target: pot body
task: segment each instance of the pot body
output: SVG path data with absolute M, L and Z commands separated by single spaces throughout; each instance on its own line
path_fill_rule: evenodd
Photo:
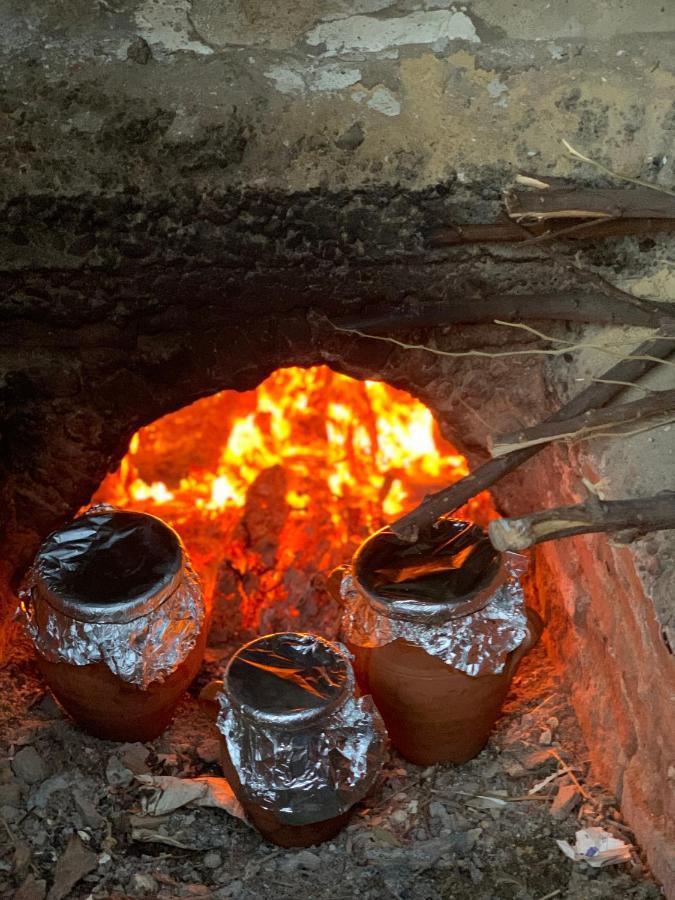
M 99 662 L 83 666 L 51 661 L 38 654 L 37 664 L 48 686 L 58 701 L 81 728 L 101 739 L 126 742 L 145 742 L 155 738 L 164 731 L 171 721 L 181 698 L 198 673 L 203 657 L 207 632 L 201 631 L 194 647 L 176 669 L 162 681 L 154 681 L 144 688 L 124 680 L 116 675 L 103 663 Z
M 361 691 L 371 694 L 384 720 L 392 743 L 407 760 L 423 766 L 445 762 L 464 763 L 478 754 L 486 744 L 519 663 L 540 637 L 543 625 L 537 613 L 527 609 L 528 633 L 522 644 L 509 654 L 501 673 L 470 676 L 446 664 L 420 647 L 399 638 L 383 646 L 367 648 L 346 642 L 355 659 L 353 668 Z
M 313 846 L 329 840 L 336 836 L 342 828 L 346 826 L 352 813 L 351 808 L 340 815 L 329 819 L 305 825 L 293 825 L 282 822 L 273 813 L 247 798 L 244 792 L 236 769 L 231 761 L 225 740 L 221 736 L 221 767 L 226 778 L 245 811 L 248 818 L 263 837 L 271 843 L 286 848 L 299 848 Z

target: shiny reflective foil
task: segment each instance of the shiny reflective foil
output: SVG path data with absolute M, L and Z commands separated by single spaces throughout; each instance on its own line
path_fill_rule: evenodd
M 95 507 L 46 539 L 37 555 L 20 594 L 19 614 L 38 652 L 49 661 L 81 666 L 103 662 L 118 678 L 142 688 L 168 677 L 186 658 L 195 645 L 204 623 L 205 609 L 199 582 L 177 533 L 153 516 L 101 506 Z
M 387 739 L 384 724 L 370 697 L 355 698 L 352 668 L 345 648 L 312 635 L 288 633 L 260 638 L 240 650 L 230 662 L 219 699 L 221 709 L 217 724 L 227 744 L 228 754 L 238 774 L 245 799 L 273 813 L 280 822 L 290 825 L 306 825 L 340 816 L 367 794 L 381 768 Z
M 508 655 L 524 641 L 527 635 L 527 622 L 525 600 L 519 576 L 527 570 L 527 559 L 517 554 L 504 553 L 497 576 L 490 583 L 489 594 L 481 593 L 481 607 L 459 617 L 450 605 L 444 618 L 439 603 L 426 615 L 413 614 L 414 604 L 408 601 L 408 615 L 401 611 L 388 616 L 380 604 L 374 603 L 358 588 L 350 567 L 346 567 L 341 586 L 341 595 L 344 609 L 342 624 L 343 636 L 350 644 L 362 647 L 377 647 L 386 645 L 400 638 L 439 658 L 445 663 L 471 676 L 501 673 Z

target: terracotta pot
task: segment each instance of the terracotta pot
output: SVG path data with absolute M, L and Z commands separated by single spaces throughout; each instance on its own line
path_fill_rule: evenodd
M 112 673 L 104 663 L 76 666 L 65 663 L 53 663 L 38 654 L 37 665 L 54 696 L 81 728 L 101 739 L 124 742 L 143 742 L 152 740 L 161 734 L 170 724 L 179 702 L 201 667 L 206 641 L 206 632 L 201 632 L 196 644 L 182 663 L 163 681 L 156 681 L 143 688 L 127 682 Z
M 378 713 L 368 711 L 362 701 L 354 699 L 354 677 L 350 662 L 340 648 L 321 638 L 308 634 L 283 633 L 260 637 L 241 648 L 230 661 L 224 676 L 218 727 L 221 732 L 223 772 L 250 820 L 266 840 L 283 847 L 307 847 L 333 838 L 349 820 L 354 805 L 367 793 L 381 765 L 386 741 L 384 727 Z M 351 767 L 357 754 L 357 767 Z
M 511 653 L 501 673 L 470 676 L 447 665 L 421 648 L 400 639 L 381 647 L 365 648 L 346 643 L 355 658 L 354 667 L 359 687 L 372 696 L 385 722 L 392 743 L 404 757 L 416 764 L 427 766 L 438 762 L 464 763 L 478 754 L 487 742 L 520 661 L 534 645 L 541 634 L 542 624 L 536 612 L 528 609 L 528 635 L 523 643 Z
M 46 540 L 37 557 L 23 604 L 28 628 L 38 652 L 37 663 L 56 699 L 81 727 L 99 738 L 120 741 L 146 741 L 155 738 L 167 727 L 181 697 L 200 669 L 206 640 L 202 596 L 177 533 L 157 518 L 140 513 L 95 508 Z
M 349 808 L 342 815 L 305 825 L 295 825 L 282 823 L 276 815 L 248 798 L 243 790 L 237 771 L 231 761 L 225 740 L 221 737 L 221 764 L 223 773 L 243 807 L 249 820 L 267 841 L 285 848 L 300 848 L 320 844 L 333 838 L 345 827 L 351 817 L 353 809 Z
M 367 614 L 355 632 L 353 615 L 343 619 L 344 640 L 354 656 L 354 669 L 359 688 L 372 696 L 384 720 L 393 745 L 410 761 L 424 766 L 442 762 L 463 763 L 478 754 L 487 741 L 521 659 L 536 643 L 544 626 L 535 611 L 527 609 L 527 633 L 521 644 L 509 654 L 501 672 L 469 675 L 425 649 L 425 636 L 440 628 L 450 636 L 455 629 L 473 622 L 511 575 L 512 560 L 494 550 L 482 529 L 459 520 L 443 520 L 438 525 L 439 539 L 425 535 L 425 540 L 442 542 L 460 535 L 463 555 L 455 568 L 449 567 L 448 585 L 463 586 L 464 593 L 435 591 L 433 599 L 422 599 L 408 592 L 402 582 L 392 581 L 384 592 L 374 573 L 382 573 L 400 542 L 410 562 L 409 545 L 402 544 L 388 527 L 370 537 L 356 552 L 351 569 L 355 601 Z M 330 592 L 342 602 L 336 587 L 346 569 L 342 566 L 329 577 Z M 466 575 L 462 570 L 467 546 L 478 549 L 472 568 Z M 420 636 L 419 644 L 410 635 Z

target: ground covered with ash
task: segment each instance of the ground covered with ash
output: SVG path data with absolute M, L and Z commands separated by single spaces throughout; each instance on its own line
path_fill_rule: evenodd
M 408 763 L 392 750 L 377 786 L 355 812 L 352 822 L 333 842 L 305 850 L 284 850 L 265 843 L 251 827 L 220 809 L 184 807 L 168 815 L 148 816 L 144 785 L 137 778 L 148 772 L 187 779 L 202 775 L 219 775 L 217 735 L 208 704 L 199 698 L 199 687 L 222 670 L 224 651 L 209 650 L 204 670 L 168 732 L 152 743 L 119 745 L 85 735 L 63 714 L 42 685 L 28 646 L 20 642 L 0 677 L 0 896 L 26 900 L 77 898 L 212 898 L 216 900 L 383 898 L 402 900 L 565 900 L 614 900 L 618 897 L 651 900 L 662 896 L 643 864 L 639 848 L 633 848 L 629 862 L 598 869 L 567 859 L 555 839 L 574 841 L 575 830 L 597 824 L 628 844 L 633 840 L 615 799 L 589 777 L 587 756 L 563 681 L 539 647 L 523 663 L 492 739 L 479 757 L 462 766 L 439 765 L 424 769 Z

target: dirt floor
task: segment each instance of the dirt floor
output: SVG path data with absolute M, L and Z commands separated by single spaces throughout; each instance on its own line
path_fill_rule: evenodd
M 146 790 L 136 777 L 149 772 L 183 778 L 219 774 L 217 733 L 199 696 L 199 688 L 222 671 L 224 650 L 209 650 L 202 674 L 181 706 L 172 727 L 153 743 L 120 745 L 95 739 L 79 731 L 50 698 L 35 668 L 30 647 L 20 641 L 0 676 L 0 896 L 28 900 L 79 898 L 253 898 L 396 898 L 400 900 L 519 900 L 657 898 L 662 895 L 643 865 L 639 848 L 633 849 L 629 862 L 598 869 L 567 859 L 555 839 L 573 840 L 576 829 L 598 824 L 629 844 L 633 839 L 614 798 L 589 778 L 586 753 L 564 684 L 540 647 L 523 664 L 496 730 L 486 749 L 468 765 L 418 768 L 391 751 L 380 780 L 369 798 L 356 809 L 352 822 L 332 843 L 307 850 L 285 851 L 265 843 L 247 824 L 218 809 L 185 807 L 167 816 L 147 815 Z M 554 776 L 534 794 L 528 793 L 549 776 Z

